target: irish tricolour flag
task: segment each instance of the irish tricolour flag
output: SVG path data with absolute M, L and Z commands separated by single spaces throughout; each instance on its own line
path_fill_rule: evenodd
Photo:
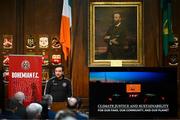
M 71 0 L 64 0 L 63 3 L 62 17 L 61 20 L 60 35 L 60 42 L 62 46 L 62 48 L 64 55 L 64 59 L 67 60 L 67 58 L 70 53 L 70 41 L 71 39 L 70 34 L 71 36 L 70 31 L 70 29 L 72 24 L 71 15 L 71 8 L 69 2 Z

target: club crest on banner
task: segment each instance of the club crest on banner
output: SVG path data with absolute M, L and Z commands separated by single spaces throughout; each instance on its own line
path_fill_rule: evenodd
M 21 67 L 23 70 L 27 70 L 30 69 L 30 62 L 28 60 L 24 60 L 23 62 L 22 60 Z

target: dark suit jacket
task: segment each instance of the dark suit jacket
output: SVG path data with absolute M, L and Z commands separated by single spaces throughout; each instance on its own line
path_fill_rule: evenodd
M 127 39 L 127 31 L 126 27 L 128 27 L 124 24 L 122 23 L 118 26 L 117 27 L 114 23 L 112 26 L 110 26 L 105 36 L 110 36 L 110 38 L 111 39 L 107 40 L 106 41 L 108 45 L 108 50 L 107 52 L 111 54 L 111 58 L 113 59 L 117 59 L 122 58 L 123 53 L 124 53 L 123 49 L 125 45 L 127 42 L 126 37 Z M 115 38 L 117 40 L 115 41 L 119 44 L 114 44 L 109 41 Z
M 118 41 L 119 45 L 122 45 L 125 40 L 126 42 L 127 31 L 126 27 L 128 27 L 123 23 L 122 23 L 118 26 L 117 26 L 114 24 L 110 26 L 106 34 L 106 35 L 110 36 L 110 39 L 117 38 L 117 43 Z
M 23 119 L 25 119 L 27 114 L 26 111 L 25 107 L 21 104 L 19 102 L 17 106 L 18 107 L 17 111 L 15 113 L 16 115 Z

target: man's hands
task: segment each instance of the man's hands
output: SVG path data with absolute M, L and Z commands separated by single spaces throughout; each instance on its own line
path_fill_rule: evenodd
M 111 36 L 105 36 L 104 39 L 109 42 L 109 45 L 118 45 L 120 43 L 117 42 L 117 38 L 110 39 Z
M 117 42 L 117 38 L 112 39 L 110 41 L 111 45 L 114 44 L 114 45 L 118 45 L 120 43 Z

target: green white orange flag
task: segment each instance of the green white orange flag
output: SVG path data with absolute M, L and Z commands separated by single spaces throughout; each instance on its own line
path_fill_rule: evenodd
M 71 35 L 70 30 L 72 24 L 71 13 L 71 8 L 69 4 L 69 0 L 64 0 L 63 3 L 63 7 L 61 20 L 60 35 L 60 42 L 62 46 L 62 48 L 64 55 L 64 59 L 67 60 L 68 56 L 70 53 L 70 52 L 71 36 L 69 35 Z

